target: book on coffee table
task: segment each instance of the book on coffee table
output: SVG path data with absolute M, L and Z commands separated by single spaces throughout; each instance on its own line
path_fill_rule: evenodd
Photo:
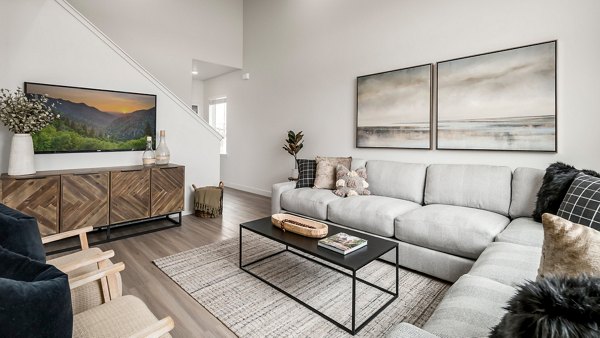
M 367 245 L 367 240 L 357 237 L 349 235 L 345 233 L 338 233 L 334 235 L 320 240 L 317 245 L 322 247 L 333 251 L 345 255 L 361 248 Z

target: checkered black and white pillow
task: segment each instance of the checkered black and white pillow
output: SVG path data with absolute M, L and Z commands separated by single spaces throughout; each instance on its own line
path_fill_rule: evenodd
M 556 215 L 572 222 L 591 227 L 600 231 L 600 178 L 594 177 L 580 172 L 575 178 L 570 187 Z
M 298 167 L 299 175 L 297 183 L 296 188 L 310 187 L 314 186 L 315 177 L 316 173 L 316 161 L 307 159 L 298 159 Z

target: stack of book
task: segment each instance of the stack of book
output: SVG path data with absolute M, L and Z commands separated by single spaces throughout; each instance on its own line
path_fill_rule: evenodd
M 318 241 L 318 246 L 322 247 L 333 251 L 345 255 L 352 252 L 357 250 L 367 245 L 367 240 L 357 237 L 349 235 L 345 233 L 338 233 L 334 235 Z

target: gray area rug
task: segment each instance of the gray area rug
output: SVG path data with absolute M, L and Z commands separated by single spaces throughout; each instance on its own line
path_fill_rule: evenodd
M 233 238 L 155 260 L 155 264 L 174 281 L 237 335 L 241 337 L 350 337 L 348 333 L 247 273 L 238 268 L 239 238 Z M 351 326 L 351 278 L 291 253 L 284 253 L 252 265 L 250 270 L 347 326 Z M 399 269 L 399 297 L 357 334 L 357 338 L 381 336 L 392 326 L 401 322 L 407 322 L 419 326 L 423 325 L 443 297 L 449 287 L 448 283 L 434 279 L 407 270 Z M 357 326 L 393 296 L 359 282 L 357 286 Z M 250 233 L 243 236 L 244 262 L 249 262 L 283 249 L 283 245 Z M 359 270 L 358 277 L 392 290 L 395 284 L 394 267 L 390 264 L 376 261 Z

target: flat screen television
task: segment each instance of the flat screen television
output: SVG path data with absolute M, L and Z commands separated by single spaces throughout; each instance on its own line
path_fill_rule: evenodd
M 136 151 L 145 150 L 146 136 L 156 136 L 156 95 L 105 90 L 26 82 L 23 89 L 27 95 L 47 95 L 48 99 L 47 105 L 53 105 L 53 111 L 61 117 L 40 131 L 32 135 L 35 153 L 101 152 L 110 151 Z

